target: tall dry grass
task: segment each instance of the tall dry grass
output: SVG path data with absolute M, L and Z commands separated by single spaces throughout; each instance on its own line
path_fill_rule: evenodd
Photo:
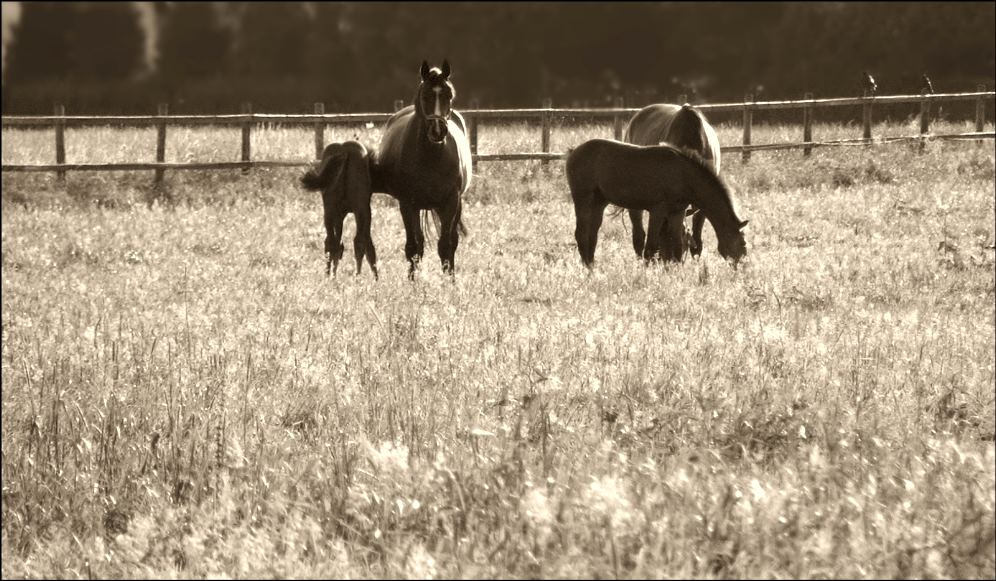
M 63 187 L 52 176 L 3 174 L 2 257 L 3 577 L 389 577 L 994 577 L 994 464 L 994 150 L 988 143 L 930 143 L 924 153 L 903 145 L 755 154 L 747 165 L 728 155 L 723 171 L 750 219 L 748 265 L 736 272 L 720 260 L 708 226 L 703 257 L 678 266 L 644 265 L 633 254 L 624 217 L 605 219 L 592 276 L 582 268 L 573 239 L 573 216 L 560 163 L 481 163 L 468 196 L 455 282 L 442 275 L 431 234 L 424 266 L 414 283 L 407 282 L 401 221 L 390 198 L 375 198 L 373 233 L 382 263 L 380 280 L 352 276 L 349 261 L 335 280 L 323 277 L 321 206 L 314 194 L 299 191 L 293 170 L 168 173 L 166 194 L 150 189 L 151 173 L 71 174 Z M 96 130 L 79 136 L 70 160 L 135 160 L 151 136 Z M 237 136 L 201 132 L 171 146 L 172 155 L 234 159 Z M 258 132 L 260 157 L 307 157 L 313 146 L 307 133 Z M 538 149 L 536 128 L 481 128 L 481 151 Z M 43 162 L 45 147 L 13 147 L 36 136 L 4 131 L 3 160 Z M 554 132 L 555 151 L 606 132 L 603 126 Z M 787 128 L 758 128 L 754 142 L 782 140 Z M 723 142 L 737 142 L 736 127 L 722 128 Z

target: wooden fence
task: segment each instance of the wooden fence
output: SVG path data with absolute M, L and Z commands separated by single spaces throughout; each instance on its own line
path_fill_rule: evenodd
M 325 146 L 324 132 L 326 125 L 386 122 L 392 113 L 326 114 L 322 103 L 317 103 L 313 114 L 254 114 L 247 102 L 239 115 L 168 115 L 167 105 L 159 105 L 157 116 L 66 116 L 64 106 L 57 105 L 53 116 L 3 116 L 2 127 L 51 128 L 55 130 L 55 164 L 2 164 L 2 172 L 55 172 L 61 180 L 67 171 L 154 170 L 156 183 L 161 182 L 165 170 L 241 169 L 247 171 L 253 167 L 308 167 L 312 160 L 252 160 L 250 142 L 252 127 L 258 124 L 313 125 L 316 160 Z M 723 152 L 740 152 L 744 161 L 748 161 L 752 151 L 802 149 L 805 156 L 815 147 L 862 145 L 918 140 L 922 145 L 929 139 L 993 139 L 996 134 L 984 131 L 986 101 L 994 100 L 996 93 L 979 86 L 977 92 L 815 99 L 809 93 L 804 100 L 756 102 L 748 93 L 742 103 L 699 105 L 695 107 L 704 112 L 743 112 L 743 136 L 741 144 L 720 147 Z M 550 133 L 554 120 L 567 118 L 612 121 L 614 139 L 622 139 L 624 125 L 639 108 L 624 108 L 618 97 L 613 108 L 554 109 L 549 99 L 538 109 L 479 109 L 473 102 L 470 109 L 461 111 L 468 124 L 468 131 L 474 161 L 549 160 L 562 159 L 563 153 L 550 152 Z M 67 163 L 65 152 L 65 132 L 67 127 L 105 126 L 156 127 L 156 162 L 78 164 Z M 166 128 L 171 125 L 240 126 L 242 139 L 241 160 L 230 162 L 166 163 Z M 478 125 L 489 120 L 538 120 L 541 127 L 541 152 L 478 154 Z M 802 141 L 755 145 L 750 142 L 754 110 L 802 110 Z M 858 105 L 862 107 L 862 138 L 813 142 L 812 123 L 814 109 Z M 872 113 L 874 106 L 901 103 L 920 104 L 920 133 L 916 135 L 875 138 L 872 134 Z M 947 134 L 930 134 L 930 109 L 935 102 L 976 101 L 975 132 Z M 397 100 L 395 110 L 399 109 L 403 103 Z M 685 102 L 684 96 L 679 96 L 678 102 Z

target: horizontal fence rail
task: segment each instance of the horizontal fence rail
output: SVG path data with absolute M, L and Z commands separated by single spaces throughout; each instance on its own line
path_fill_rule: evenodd
M 57 105 L 53 116 L 3 116 L 1 126 L 15 128 L 55 128 L 56 164 L 2 164 L 2 172 L 56 172 L 61 180 L 67 171 L 116 171 L 155 170 L 156 183 L 162 182 L 164 170 L 193 170 L 248 169 L 260 167 L 307 167 L 313 160 L 252 160 L 250 146 L 251 127 L 259 125 L 298 125 L 314 127 L 316 159 L 324 148 L 324 130 L 327 125 L 371 124 L 387 121 L 394 113 L 325 114 L 323 103 L 316 103 L 313 114 L 280 114 L 252 113 L 250 104 L 244 102 L 241 114 L 219 115 L 168 115 L 166 105 L 160 105 L 156 116 L 64 116 L 64 107 Z M 927 140 L 965 139 L 996 139 L 996 132 L 985 132 L 985 102 L 996 98 L 996 93 L 981 86 L 977 92 L 814 99 L 808 93 L 803 100 L 757 102 L 749 93 L 741 103 L 695 105 L 702 112 L 741 112 L 743 116 L 743 144 L 720 147 L 723 152 L 740 152 L 746 163 L 751 152 L 802 149 L 805 156 L 815 147 L 851 146 L 904 142 L 919 142 L 922 148 Z M 566 153 L 549 152 L 551 121 L 555 119 L 579 119 L 612 121 L 614 139 L 621 139 L 624 125 L 639 108 L 625 108 L 618 97 L 614 108 L 553 108 L 549 100 L 544 100 L 544 107 L 532 109 L 480 109 L 472 102 L 474 108 L 460 111 L 467 122 L 474 162 L 487 161 L 562 160 Z M 65 157 L 65 128 L 87 126 L 153 127 L 157 129 L 156 162 L 68 164 Z M 188 126 L 192 125 L 234 126 L 242 129 L 242 160 L 226 162 L 165 162 L 166 126 Z M 477 154 L 477 137 L 480 120 L 535 120 L 542 128 L 542 152 Z M 803 113 L 803 141 L 771 144 L 751 144 L 752 111 L 761 110 L 790 110 L 801 109 Z M 862 138 L 812 141 L 812 119 L 814 109 L 840 106 L 862 106 Z M 903 104 L 920 104 L 920 131 L 919 135 L 872 137 L 872 113 L 874 105 Z M 976 101 L 975 132 L 934 134 L 929 132 L 930 112 L 933 102 Z M 396 110 L 404 103 L 395 102 Z
M 745 110 L 782 110 L 863 105 L 869 103 L 882 105 L 904 103 L 967 101 L 994 98 L 996 91 L 983 92 L 818 99 L 694 105 L 701 112 L 731 112 Z M 316 114 L 280 114 L 251 113 L 220 115 L 176 115 L 164 116 L 168 125 L 241 125 L 247 122 L 259 124 L 314 125 L 317 121 L 332 124 L 345 124 L 387 121 L 394 113 Z M 540 121 L 545 114 L 553 118 L 580 117 L 611 120 L 618 116 L 635 114 L 640 108 L 551 108 L 524 109 L 458 109 L 465 118 L 486 119 L 533 119 Z M 60 124 L 70 127 L 115 125 L 130 127 L 153 127 L 162 122 L 164 118 L 156 115 L 140 116 L 88 116 L 76 115 L 54 116 L 2 116 L 2 127 L 50 127 Z
M 252 161 L 168 163 L 170 162 L 73 164 L 33 164 L 29 165 L 15 164 L 3 165 L 3 171 L 28 172 L 71 171 L 111 171 L 241 169 L 264 167 L 311 167 L 315 162 L 311 160 L 259 160 Z M 721 151 L 725 153 L 749 151 L 770 151 L 796 149 L 808 147 L 825 147 L 867 145 L 869 142 L 863 138 L 856 138 L 821 142 L 800 142 L 769 144 L 722 146 Z M 925 138 L 932 139 L 996 139 L 996 132 L 969 132 L 953 134 L 936 134 L 871 138 L 871 144 L 878 144 L 902 142 L 919 142 Z M 474 161 L 495 161 L 560 160 L 566 158 L 566 153 L 535 152 L 480 154 L 474 156 Z

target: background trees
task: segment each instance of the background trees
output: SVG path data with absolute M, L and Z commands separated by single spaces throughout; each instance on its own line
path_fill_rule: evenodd
M 319 100 L 335 111 L 385 111 L 396 98 L 410 99 L 421 59 L 451 61 L 462 107 L 476 97 L 483 106 L 535 106 L 546 96 L 558 104 L 605 104 L 607 96 L 624 95 L 632 106 L 685 93 L 694 101 L 737 100 L 746 92 L 761 93 L 761 98 L 794 98 L 809 90 L 822 96 L 857 95 L 861 69 L 873 71 L 883 93 L 917 92 L 921 73 L 929 72 L 938 91 L 963 90 L 992 81 L 996 62 L 996 5 L 989 3 L 473 3 L 374 3 L 272 2 L 155 3 L 153 31 L 143 28 L 135 4 L 91 2 L 65 3 L 22 3 L 20 23 L 13 30 L 4 77 L 4 112 L 49 112 L 53 101 L 62 99 L 75 112 L 150 112 L 160 100 L 189 112 L 232 112 L 243 101 L 252 101 L 259 110 L 298 111 Z M 147 34 L 155 35 L 155 55 L 146 54 Z

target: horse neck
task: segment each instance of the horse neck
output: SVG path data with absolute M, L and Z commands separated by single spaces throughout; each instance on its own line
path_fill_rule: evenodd
M 442 144 L 434 144 L 429 141 L 428 136 L 428 118 L 422 108 L 422 101 L 419 97 L 419 92 L 417 89 L 414 101 L 414 111 L 407 130 L 414 133 L 413 139 L 416 145 L 416 152 L 419 157 L 424 157 L 437 158 L 442 156 L 446 146 L 445 142 Z
M 734 235 L 740 228 L 740 220 L 735 211 L 728 191 L 718 178 L 703 165 L 697 165 L 691 169 L 691 186 L 696 195 L 693 204 L 700 209 L 713 227 L 718 237 L 725 237 Z

